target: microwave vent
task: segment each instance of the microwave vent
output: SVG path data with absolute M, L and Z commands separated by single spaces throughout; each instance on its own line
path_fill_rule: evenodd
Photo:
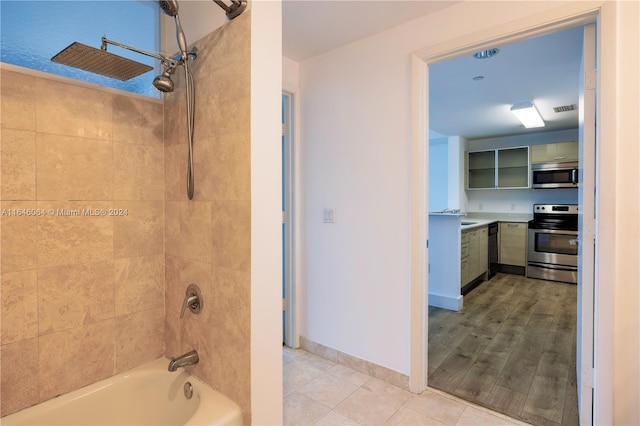
M 575 105 L 564 105 L 566 106 L 561 106 L 555 107 L 553 108 L 556 113 L 572 111 L 576 109 Z

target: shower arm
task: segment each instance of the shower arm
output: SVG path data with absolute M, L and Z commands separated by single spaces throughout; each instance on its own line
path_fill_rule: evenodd
M 101 48 L 103 51 L 107 51 L 107 44 L 109 44 L 135 52 L 144 55 L 160 60 L 167 67 L 173 69 L 178 65 L 182 64 L 183 60 L 181 59 L 177 60 L 166 56 L 162 54 L 156 54 L 141 50 L 131 46 L 125 45 L 115 41 L 109 40 L 104 36 L 102 36 L 102 44 Z M 194 50 L 188 54 L 190 56 L 195 57 L 195 47 Z
M 228 5 L 221 0 L 212 0 L 225 11 L 228 19 L 231 20 L 238 16 L 246 9 L 247 5 L 247 0 L 230 0 L 231 4 L 232 5 Z

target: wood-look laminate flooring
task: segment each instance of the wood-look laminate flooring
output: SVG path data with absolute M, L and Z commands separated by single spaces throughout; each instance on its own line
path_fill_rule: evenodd
M 429 307 L 429 333 L 428 344 L 429 386 L 477 404 L 536 425 L 578 425 L 578 415 L 576 381 L 576 332 L 577 286 L 569 284 L 532 279 L 516 275 L 498 274 L 490 280 L 484 282 L 465 296 L 463 309 L 458 312 Z

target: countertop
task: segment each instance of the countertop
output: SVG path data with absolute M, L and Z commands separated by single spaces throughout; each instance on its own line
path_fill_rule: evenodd
M 526 223 L 533 219 L 533 214 L 523 213 L 510 213 L 488 212 L 447 213 L 437 212 L 430 212 L 429 215 L 440 216 L 460 217 L 462 222 L 473 222 L 472 224 L 466 225 L 461 225 L 461 230 L 467 230 L 487 225 L 496 222 L 507 222 Z
M 494 221 L 527 223 L 529 221 L 533 219 L 533 213 L 511 213 L 489 212 L 467 212 L 465 219 L 474 220 L 486 219 Z
M 488 224 L 498 222 L 498 220 L 490 219 L 475 219 L 467 217 L 464 217 L 462 220 L 461 230 L 468 230 L 488 225 Z M 467 225 L 464 224 L 467 223 L 471 223 Z

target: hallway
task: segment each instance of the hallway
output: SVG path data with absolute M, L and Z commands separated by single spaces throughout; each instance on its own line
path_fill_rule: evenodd
M 380 380 L 317 356 L 303 350 L 284 347 L 283 352 L 284 394 L 284 425 L 291 425 L 403 425 L 520 425 L 525 424 L 515 420 L 430 388 L 418 396 Z

